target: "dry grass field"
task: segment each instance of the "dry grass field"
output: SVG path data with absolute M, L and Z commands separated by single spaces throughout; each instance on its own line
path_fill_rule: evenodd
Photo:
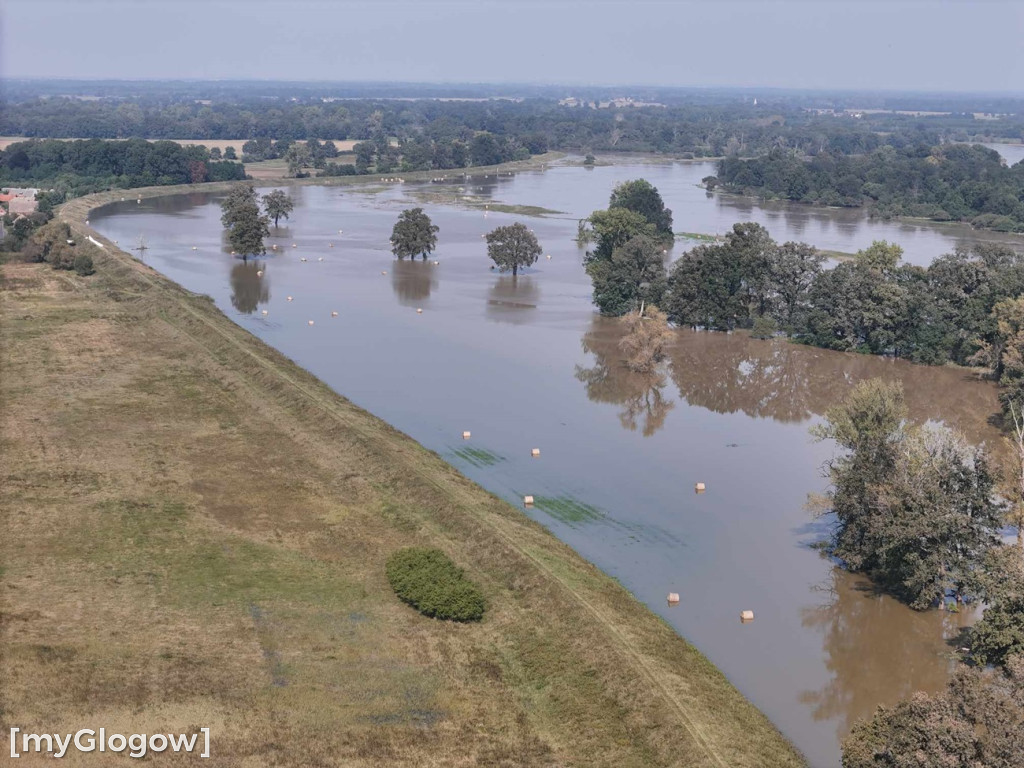
M 802 759 L 708 661 L 618 585 L 521 513 L 462 477 L 434 454 L 351 403 L 234 324 L 203 297 L 189 293 L 108 244 L 91 278 L 56 272 L 43 264 L 0 265 L 0 403 L 0 751 L 11 725 L 43 733 L 102 726 L 124 732 L 188 731 L 210 726 L 214 766 L 701 766 L 798 766 Z M 490 607 L 482 623 L 461 625 L 424 618 L 394 597 L 383 571 L 389 553 L 408 545 L 436 546 L 448 553 L 485 592 Z M 79 199 L 61 212 L 82 235 L 89 204 Z M 68 754 L 70 765 L 94 765 L 110 756 Z M 167 764 L 207 763 L 164 755 Z

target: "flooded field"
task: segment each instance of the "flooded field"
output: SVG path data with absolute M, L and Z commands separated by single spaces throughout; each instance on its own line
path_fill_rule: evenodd
M 536 499 L 528 513 L 620 582 L 702 650 L 818 766 L 838 766 L 838 743 L 856 719 L 915 690 L 940 689 L 951 667 L 949 642 L 970 614 L 915 613 L 837 570 L 811 547 L 825 536 L 828 520 L 815 521 L 804 507 L 808 493 L 824 490 L 821 468 L 833 445 L 813 442 L 807 429 L 858 380 L 875 376 L 903 380 L 913 419 L 947 422 L 978 442 L 999 438 L 986 419 L 997 410 L 995 389 L 964 370 L 930 368 L 731 335 L 678 331 L 664 369 L 655 377 L 628 373 L 621 364 L 615 323 L 595 316 L 575 237 L 577 220 L 604 206 L 616 181 L 644 176 L 658 187 L 674 213 L 676 231 L 723 232 L 740 219 L 763 222 L 777 240 L 800 239 L 831 250 L 854 251 L 882 238 L 903 244 L 909 260 L 923 264 L 966 240 L 1012 238 L 960 228 L 871 221 L 861 213 L 781 205 L 761 209 L 740 198 L 709 196 L 695 184 L 714 170 L 705 163 L 562 167 L 511 176 L 342 187 L 296 186 L 293 218 L 270 238 L 277 248 L 264 258 L 242 262 L 225 252 L 216 199 L 201 193 L 114 204 L 92 215 L 93 226 L 128 249 L 145 237 L 144 261 L 189 289 L 210 295 L 230 317 L 356 402 L 434 450 L 482 485 L 519 506 L 527 493 Z M 534 228 L 548 258 L 517 278 L 490 271 L 482 234 L 518 219 Z M 387 240 L 399 211 L 422 204 L 440 227 L 438 252 L 428 261 L 395 261 Z M 558 211 L 545 217 L 516 216 L 519 205 Z M 753 609 L 756 621 L 741 625 L 739 612 Z M 677 607 L 665 604 L 667 592 L 681 593 Z

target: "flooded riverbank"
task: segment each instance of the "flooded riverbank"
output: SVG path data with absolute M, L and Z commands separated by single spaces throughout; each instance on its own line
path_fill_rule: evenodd
M 801 239 L 831 250 L 853 251 L 881 238 L 903 244 L 909 259 L 923 264 L 962 241 L 991 234 L 895 223 L 802 206 L 763 209 L 706 193 L 695 184 L 710 171 L 706 163 L 552 167 L 545 172 L 370 187 L 295 187 L 296 211 L 269 241 L 278 247 L 265 258 L 242 263 L 225 252 L 216 200 L 202 193 L 113 204 L 91 216 L 94 227 L 126 248 L 145 236 L 145 261 L 192 291 L 209 294 L 228 315 L 351 399 L 442 455 L 471 478 L 517 505 L 527 493 L 536 499 L 530 514 L 628 588 L 701 649 L 818 766 L 838 765 L 838 742 L 856 719 L 915 690 L 937 690 L 951 668 L 948 641 L 971 616 L 912 612 L 831 566 L 811 546 L 823 538 L 827 521 L 814 521 L 804 507 L 806 495 L 824 489 L 820 470 L 833 446 L 812 441 L 807 429 L 857 381 L 874 376 L 903 380 L 913 419 L 947 422 L 976 442 L 998 438 L 986 419 L 997 410 L 994 387 L 959 369 L 936 369 L 731 335 L 678 331 L 665 367 L 656 377 L 632 375 L 620 363 L 615 324 L 594 315 L 575 237 L 576 220 L 605 205 L 614 182 L 643 175 L 660 189 L 680 231 L 723 232 L 738 220 L 762 221 L 777 240 Z M 549 256 L 518 278 L 491 272 L 481 234 L 517 219 L 529 223 Z M 429 261 L 395 262 L 386 241 L 400 209 L 422 203 L 440 228 L 438 252 Z M 482 203 L 530 205 L 562 212 L 541 218 L 478 209 Z M 750 609 L 755 622 L 741 626 L 738 612 Z M 678 607 L 664 603 L 669 591 L 682 595 Z M 707 493 L 694 494 L 694 483 L 705 482 Z

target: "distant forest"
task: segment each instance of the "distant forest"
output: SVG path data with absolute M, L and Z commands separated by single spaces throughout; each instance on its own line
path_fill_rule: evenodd
M 621 89 L 595 87 L 380 84 L 153 82 L 5 81 L 2 85 L 0 135 L 47 138 L 238 140 L 243 162 L 284 158 L 293 176 L 314 168 L 323 176 L 458 168 L 524 159 L 551 150 L 585 153 L 650 152 L 677 158 L 722 158 L 717 177 L 708 181 L 727 190 L 828 205 L 868 206 L 878 215 L 971 221 L 975 226 L 1008 231 L 1024 230 L 1024 168 L 1006 169 L 990 151 L 957 147 L 957 143 L 985 140 L 1024 141 L 1024 99 L 993 95 L 819 93 L 762 89 L 758 91 L 651 88 Z M 242 177 L 235 155 L 157 143 L 149 150 L 135 140 L 118 149 L 84 141 L 62 148 L 53 141 L 15 144 L 0 154 L 0 183 L 53 187 L 68 195 L 108 188 Z M 356 142 L 350 152 L 338 150 L 337 141 Z
M 928 144 L 989 138 L 1024 141 L 1024 103 L 983 101 L 976 104 L 953 100 L 949 112 L 923 115 L 868 111 L 849 114 L 820 113 L 822 109 L 840 109 L 855 97 L 828 100 L 782 96 L 762 100 L 735 92 L 688 93 L 688 100 L 675 102 L 676 92 L 637 91 L 636 103 L 665 105 L 591 108 L 592 104 L 608 104 L 612 93 L 564 90 L 576 100 L 573 107 L 550 97 L 468 100 L 474 97 L 402 99 L 310 96 L 298 85 L 290 97 L 288 84 L 266 84 L 266 94 L 256 88 L 220 91 L 217 84 L 204 84 L 215 96 L 200 89 L 154 84 L 139 95 L 85 96 L 39 94 L 6 82 L 0 114 L 0 135 L 50 138 L 249 139 L 373 141 L 382 134 L 402 141 L 441 137 L 467 140 L 482 130 L 527 145 L 574 151 L 644 151 L 697 157 L 756 156 L 781 147 L 806 154 L 870 152 L 882 145 Z M 906 97 L 914 109 L 941 107 L 920 97 Z M 1013 108 L 1013 112 L 987 113 L 973 111 L 979 106 Z M 78 84 L 82 87 L 105 92 L 100 84 Z M 833 106 L 808 107 L 801 102 Z M 150 84 L 133 84 L 135 90 Z M 125 90 L 109 86 L 117 94 Z
M 726 191 L 835 206 L 869 206 L 877 215 L 923 217 L 938 221 L 969 220 L 974 226 L 1009 232 L 1024 232 L 1024 162 L 1008 168 L 996 151 L 977 145 L 951 144 L 932 146 L 921 144 L 901 147 L 886 145 L 868 153 L 854 155 L 822 154 L 806 159 L 792 152 L 775 150 L 760 158 L 744 160 L 730 157 L 719 162 L 717 176 L 704 179 L 709 189 L 721 185 Z

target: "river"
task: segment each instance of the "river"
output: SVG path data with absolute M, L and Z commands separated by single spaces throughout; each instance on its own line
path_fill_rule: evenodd
M 653 377 L 628 373 L 619 361 L 617 325 L 594 314 L 575 236 L 576 220 L 605 205 L 616 181 L 643 176 L 657 186 L 674 212 L 676 231 L 723 232 L 740 219 L 763 222 L 778 240 L 801 239 L 832 250 L 853 251 L 881 238 L 901 243 L 909 260 L 922 264 L 964 242 L 1019 239 L 957 227 L 873 221 L 858 213 L 779 204 L 762 208 L 738 197 L 710 196 L 695 184 L 713 169 L 705 163 L 631 163 L 586 168 L 565 165 L 534 172 L 420 183 L 293 187 L 297 209 L 269 241 L 279 247 L 265 258 L 243 262 L 226 253 L 216 198 L 199 193 L 116 203 L 92 214 L 93 227 L 128 248 L 145 236 L 145 262 L 189 289 L 210 295 L 226 314 L 355 402 L 435 450 L 475 481 L 519 506 L 525 493 L 537 498 L 529 514 L 625 586 L 697 646 L 804 752 L 813 766 L 838 766 L 840 741 L 855 720 L 916 690 L 938 691 L 952 668 L 949 641 L 971 615 L 913 612 L 825 561 L 811 545 L 823 539 L 828 521 L 815 520 L 805 508 L 808 493 L 824 491 L 821 468 L 834 446 L 812 441 L 807 429 L 858 380 L 876 376 L 903 381 L 915 421 L 945 421 L 979 442 L 999 439 L 985 419 L 997 410 L 995 389 L 968 372 L 832 352 L 731 334 L 677 331 L 665 369 Z M 534 228 L 548 256 L 518 278 L 491 272 L 481 234 L 518 219 Z M 439 248 L 430 261 L 396 261 L 389 251 L 389 233 L 400 209 L 422 204 L 440 227 Z M 562 212 L 541 219 L 476 206 L 536 205 Z M 682 594 L 678 606 L 666 605 L 668 591 Z M 741 625 L 739 612 L 750 609 L 757 618 Z

